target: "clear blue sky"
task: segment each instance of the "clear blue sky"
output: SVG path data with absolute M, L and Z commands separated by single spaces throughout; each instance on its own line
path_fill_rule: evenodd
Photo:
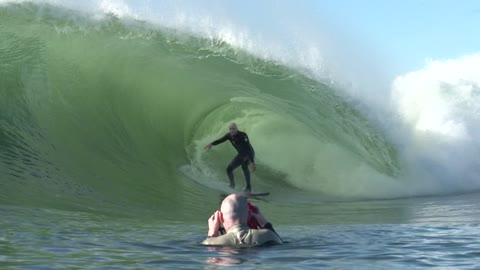
M 449 59 L 480 52 L 480 0 L 366 0 L 362 1 L 350 0 L 322 0 L 314 2 L 317 8 L 315 12 L 321 16 L 325 16 L 327 20 L 353 38 L 364 42 L 370 49 L 378 49 L 380 53 L 387 55 L 389 59 L 393 60 L 396 71 L 401 73 L 422 68 L 426 59 Z

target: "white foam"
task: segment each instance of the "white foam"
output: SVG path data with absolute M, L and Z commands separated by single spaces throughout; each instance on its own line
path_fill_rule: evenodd
M 437 189 L 449 192 L 468 191 L 480 189 L 480 174 L 479 165 L 480 143 L 478 139 L 480 135 L 480 52 L 472 55 L 464 56 L 457 59 L 429 61 L 424 69 L 408 73 L 395 79 L 392 88 L 391 104 L 405 124 L 408 130 L 403 138 L 405 144 L 404 154 L 412 163 L 412 167 L 416 166 L 425 171 L 431 176 L 431 180 L 421 179 L 437 185 Z
M 392 101 L 398 112 L 406 122 L 410 124 L 413 130 L 418 133 L 423 133 L 427 132 L 457 140 L 471 140 L 477 129 L 477 122 L 480 109 L 480 53 L 453 60 L 439 61 L 429 61 L 425 68 L 396 78 L 393 84 Z

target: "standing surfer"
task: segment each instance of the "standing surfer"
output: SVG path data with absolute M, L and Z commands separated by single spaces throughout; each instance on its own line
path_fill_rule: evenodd
M 234 122 L 229 125 L 229 132 L 222 137 L 208 144 L 204 149 L 210 150 L 214 146 L 229 140 L 238 153 L 233 159 L 227 167 L 226 171 L 230 182 L 230 187 L 234 189 L 235 185 L 233 171 L 235 169 L 241 165 L 245 178 L 246 183 L 245 192 L 251 192 L 250 175 L 248 167 L 250 164 L 254 172 L 256 168 L 254 161 L 255 152 L 252 146 L 246 133 L 238 130 L 237 126 Z

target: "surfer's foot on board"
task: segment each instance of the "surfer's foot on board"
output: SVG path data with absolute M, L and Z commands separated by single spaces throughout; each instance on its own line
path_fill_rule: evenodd
M 247 193 L 251 193 L 251 187 L 249 186 L 246 187 L 242 190 Z

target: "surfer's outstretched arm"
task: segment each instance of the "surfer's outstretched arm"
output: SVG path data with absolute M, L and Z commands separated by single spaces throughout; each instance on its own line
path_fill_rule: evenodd
M 220 138 L 212 142 L 205 146 L 206 151 L 207 150 L 209 150 L 213 147 L 211 146 L 217 145 L 224 142 L 228 140 L 229 136 L 229 133 L 227 133 L 227 134 Z

